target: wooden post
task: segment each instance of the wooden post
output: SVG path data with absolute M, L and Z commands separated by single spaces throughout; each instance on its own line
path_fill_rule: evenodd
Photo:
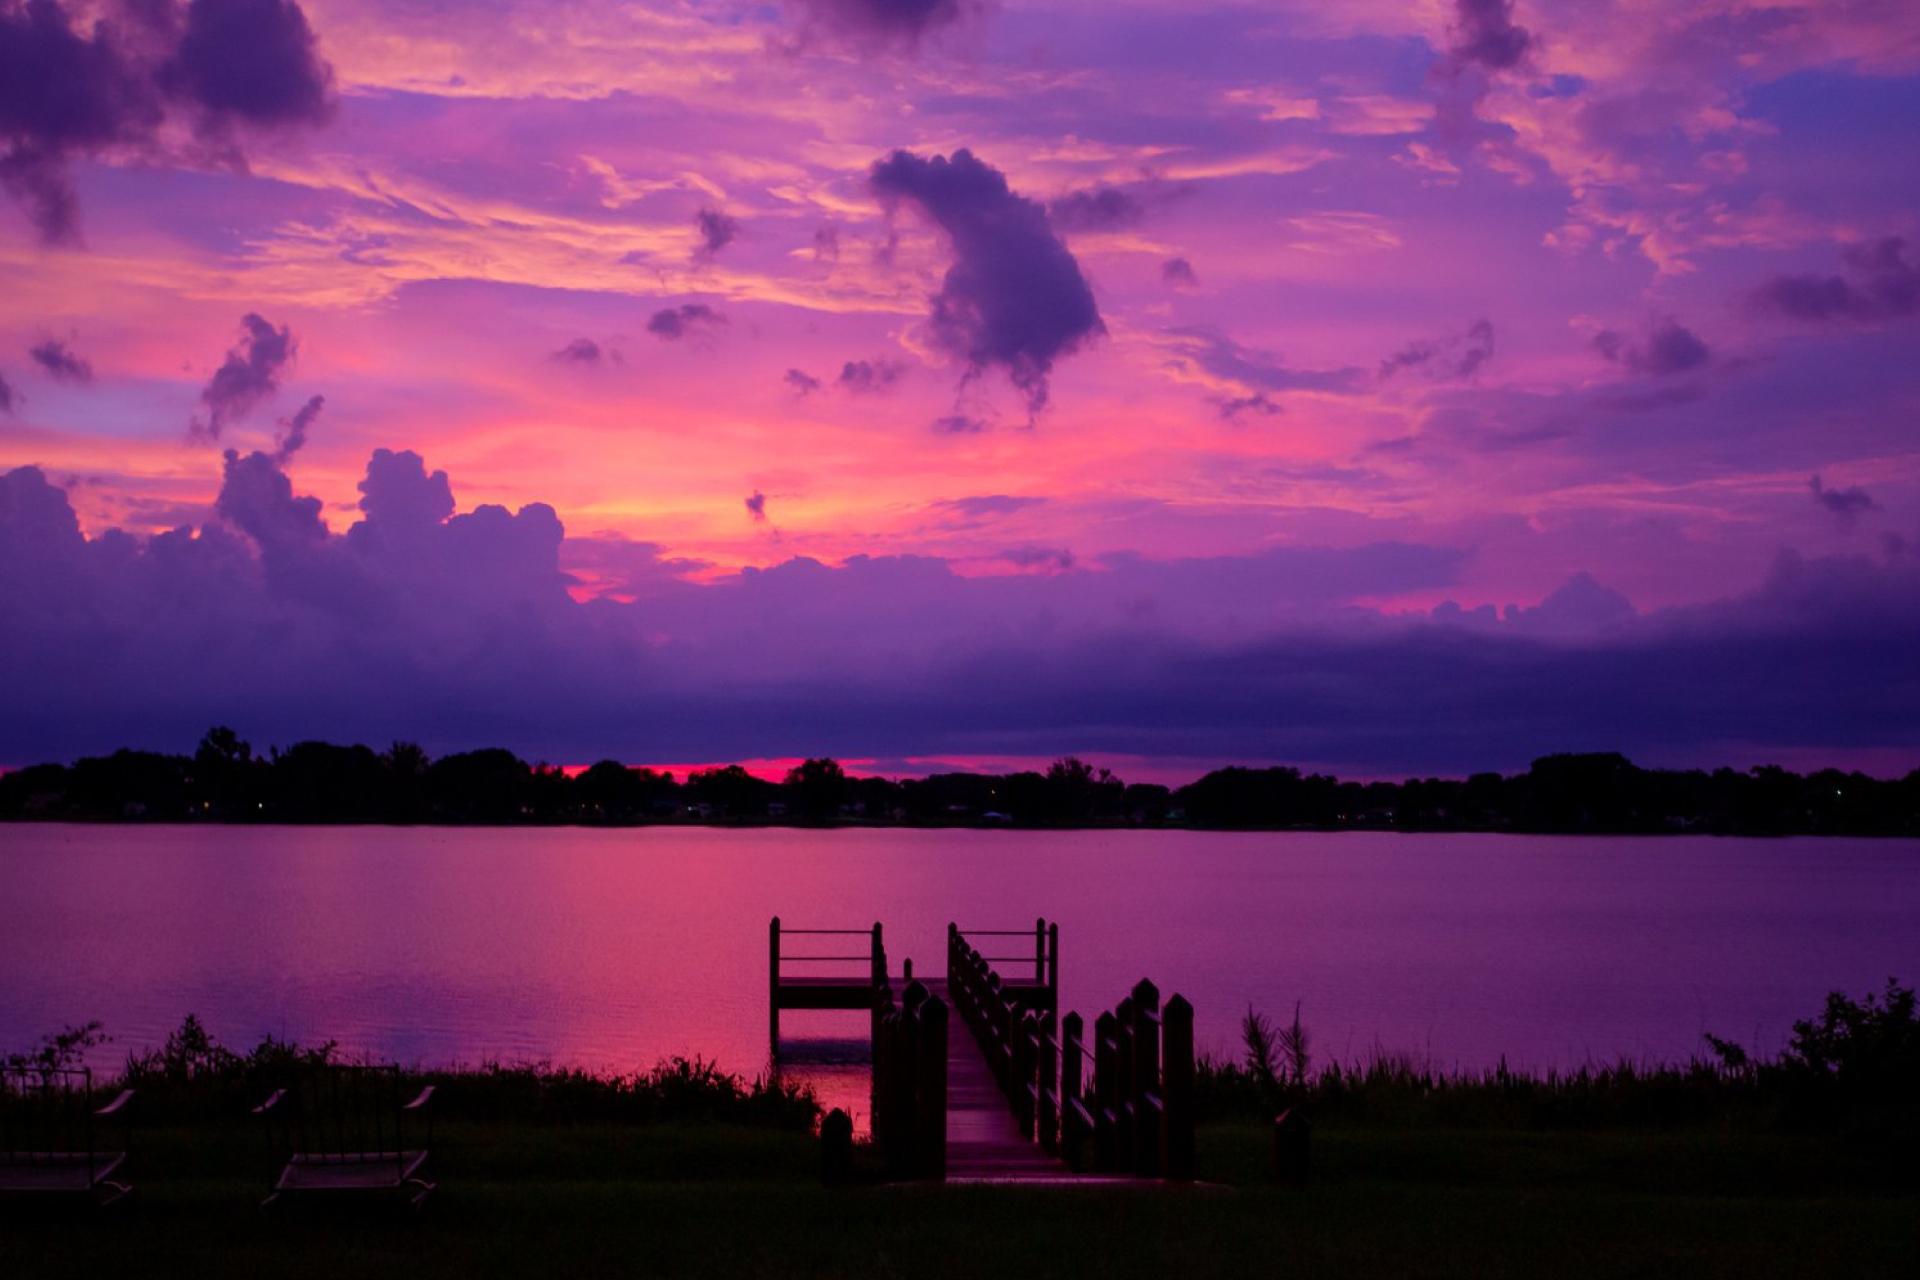
M 1134 989 L 1131 998 L 1133 1007 L 1132 1066 L 1129 1074 L 1134 1108 L 1132 1165 L 1135 1173 L 1144 1177 L 1157 1177 L 1160 1171 L 1163 1099 L 1160 1090 L 1160 1039 L 1159 994 L 1154 984 L 1144 978 Z
M 1047 991 L 1047 1008 L 1053 1016 L 1057 1017 L 1059 1009 L 1059 924 L 1055 922 L 1048 926 L 1047 954 L 1048 958 L 1048 970 L 1046 979 Z
M 1115 1075 L 1116 1043 L 1116 1020 L 1113 1012 L 1103 1012 L 1095 1021 L 1094 1088 L 1092 1113 L 1095 1127 L 1094 1138 L 1094 1168 L 1103 1173 L 1114 1167 L 1117 1094 Z
M 822 1121 L 820 1130 L 822 1183 L 830 1188 L 844 1186 L 851 1181 L 853 1137 L 852 1119 L 844 1109 L 834 1108 Z
M 944 1182 L 946 1171 L 947 1051 L 949 1031 L 949 1008 L 939 997 L 929 997 L 918 1009 L 919 1086 L 917 1092 L 920 1130 L 916 1142 L 919 1177 Z
M 778 1061 L 779 1021 L 779 974 L 780 920 L 777 915 L 771 918 L 769 933 L 769 1008 L 770 1054 L 773 1060 Z
M 1035 1077 L 1034 1016 L 1031 1011 L 1020 1012 L 1014 1024 L 1011 1040 L 1011 1062 L 1007 1092 L 1016 1122 L 1024 1139 L 1031 1142 L 1034 1137 L 1034 1110 L 1031 1087 Z
M 873 980 L 876 986 L 884 985 L 887 979 L 887 970 L 882 935 L 882 924 L 876 921 L 872 928 L 871 943 L 871 959 Z
M 1045 918 L 1041 917 L 1036 919 L 1035 932 L 1035 984 L 1044 988 L 1046 982 L 1046 945 L 1047 935 Z
M 1138 1109 L 1136 1103 L 1139 1087 L 1133 1076 L 1135 1061 L 1133 1038 L 1135 1027 L 1133 1003 L 1131 996 L 1121 999 L 1114 1011 L 1113 1038 L 1113 1068 L 1114 1088 L 1111 1106 L 1114 1114 L 1113 1170 L 1126 1172 L 1132 1170 L 1134 1158 L 1134 1119 Z
M 917 1166 L 915 1147 L 919 1135 L 917 1066 L 919 1021 L 917 1015 L 920 999 L 904 1005 L 899 1014 L 889 1022 L 892 1041 L 890 1079 L 892 1083 L 887 1158 L 890 1176 L 897 1180 L 913 1177 Z
M 1176 994 L 1168 1001 L 1162 1016 L 1163 1041 L 1162 1086 L 1164 1136 L 1162 1176 L 1175 1181 L 1192 1181 L 1194 1176 L 1194 1098 L 1195 1076 L 1193 1029 L 1194 1009 L 1182 995 Z
M 1310 1170 L 1310 1145 L 1311 1127 L 1304 1115 L 1298 1109 L 1290 1109 L 1281 1113 L 1274 1122 L 1273 1159 L 1275 1177 L 1279 1182 L 1295 1185 L 1303 1185 L 1308 1181 Z
M 1083 1168 L 1086 1157 L 1085 1144 L 1089 1135 L 1082 1131 L 1077 1106 L 1083 1100 L 1082 1063 L 1084 1028 L 1083 1018 L 1076 1012 L 1071 1012 L 1063 1019 L 1060 1066 L 1060 1097 L 1061 1149 L 1068 1165 L 1077 1171 Z
M 1054 1026 L 1054 1016 L 1050 1013 L 1037 1024 L 1040 1036 L 1037 1070 L 1037 1109 L 1036 1122 L 1038 1142 L 1049 1155 L 1057 1155 L 1059 1150 L 1060 1064 L 1060 1051 Z

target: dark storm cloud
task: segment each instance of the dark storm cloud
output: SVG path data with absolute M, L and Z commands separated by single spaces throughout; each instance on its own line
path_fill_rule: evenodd
M 987 7 L 983 0 L 787 0 L 787 6 L 799 15 L 805 35 L 874 50 L 891 48 L 912 51 L 928 36 L 984 13 Z
M 1834 489 L 1826 487 L 1821 476 L 1817 474 L 1809 479 L 1809 488 L 1816 504 L 1832 515 L 1843 528 L 1851 528 L 1862 513 L 1876 508 L 1875 502 L 1863 488 L 1852 486 L 1842 489 Z
M 50 339 L 32 348 L 29 353 L 30 357 L 57 381 L 85 385 L 93 380 L 93 370 L 90 363 L 70 350 L 64 342 Z
M 788 368 L 783 377 L 783 383 L 798 395 L 803 397 L 821 389 L 820 380 L 796 368 Z
M 1472 324 L 1464 335 L 1430 340 L 1416 340 L 1383 360 L 1377 375 L 1384 379 L 1406 370 L 1418 370 L 1433 378 L 1468 378 L 1474 375 L 1494 354 L 1494 330 L 1489 320 L 1481 319 Z
M 663 341 L 677 341 L 702 328 L 711 328 L 725 323 L 725 316 L 706 304 L 690 303 L 658 311 L 648 320 L 647 331 Z
M 200 403 L 207 416 L 194 418 L 191 429 L 196 436 L 217 440 L 229 421 L 243 416 L 278 389 L 281 374 L 296 354 L 297 345 L 288 326 L 276 328 L 256 313 L 249 313 L 241 319 L 242 337 L 201 393 Z
M 931 427 L 937 434 L 957 435 L 978 434 L 987 430 L 987 424 L 979 419 L 962 413 L 954 413 L 936 418 Z
M 1121 188 L 1101 186 L 1072 192 L 1055 199 L 1047 206 L 1052 224 L 1065 231 L 1099 231 L 1120 229 L 1137 224 L 1144 217 L 1145 207 L 1136 197 Z
M 0 413 L 4 413 L 10 416 L 14 414 L 16 401 L 14 390 L 4 376 L 0 376 Z
M 549 358 L 555 362 L 577 364 L 598 364 L 603 358 L 603 349 L 594 339 L 582 337 L 573 340 L 557 351 L 553 352 Z
M 183 11 L 171 0 L 112 0 L 84 8 L 57 0 L 32 0 L 0 8 L 0 183 L 22 205 L 47 243 L 73 243 L 79 238 L 79 206 L 71 174 L 74 161 L 122 152 L 151 158 L 163 154 L 162 127 L 171 114 L 185 117 L 201 137 L 219 142 L 224 163 L 245 168 L 236 132 L 323 123 L 330 111 L 331 70 L 320 60 L 303 11 L 289 0 L 193 0 Z
M 813 238 L 813 254 L 816 261 L 837 262 L 841 253 L 838 232 L 832 225 L 817 228 Z
M 695 216 L 695 225 L 701 241 L 696 250 L 696 257 L 711 258 L 737 238 L 739 227 L 737 220 L 721 211 L 709 208 L 701 208 Z
M 1163 262 L 1161 269 L 1162 280 L 1169 285 L 1178 288 L 1197 288 L 1199 282 L 1195 271 L 1190 262 L 1184 257 L 1176 257 Z
M 998 367 L 1026 397 L 1030 421 L 1047 404 L 1049 375 L 1056 360 L 1077 350 L 1084 342 L 1105 332 L 1093 295 L 1075 259 L 1055 233 L 1042 206 L 1011 191 L 1003 175 L 962 148 L 949 157 L 922 158 L 901 150 L 874 165 L 869 179 L 875 193 L 890 209 L 907 201 L 945 231 L 955 258 L 931 304 L 931 326 L 938 345 L 967 362 L 966 381 Z
M 1509 69 L 1522 61 L 1531 44 L 1531 35 L 1527 29 L 1513 24 L 1511 0 L 1455 0 L 1455 20 L 1451 28 L 1452 39 L 1447 52 L 1452 59 L 1496 71 Z
M 1307 760 L 1374 775 L 1516 768 L 1551 750 L 1611 750 L 1714 762 L 1783 750 L 1910 749 L 1920 713 L 1920 560 L 1901 546 L 1882 559 L 1782 557 L 1759 586 L 1726 599 L 1645 614 L 1583 574 L 1532 608 L 1442 607 L 1430 614 L 1381 612 L 1366 601 L 1451 590 L 1469 559 L 1466 551 L 1388 543 L 1163 561 L 1114 554 L 1089 567 L 1039 543 L 993 554 L 1046 572 L 967 576 L 940 559 L 854 556 L 837 568 L 800 558 L 704 584 L 686 583 L 650 543 L 584 549 L 647 576 L 645 601 L 572 600 L 560 567 L 565 531 L 546 505 L 457 511 L 448 478 L 412 453 L 380 450 L 369 463 L 360 520 L 340 536 L 264 455 L 229 455 L 218 507 L 226 523 L 139 539 L 114 531 L 86 538 L 66 493 L 31 466 L 0 474 L 0 760 L 13 764 L 139 747 L 186 751 L 210 723 L 230 723 L 255 740 L 419 741 L 434 753 L 500 744 L 531 758 L 720 759 L 752 756 L 1120 753 L 1221 761 Z
M 764 494 L 757 490 L 744 500 L 745 507 L 754 522 L 761 523 L 767 521 L 766 504 L 767 500 Z
M 324 123 L 331 115 L 332 69 L 319 58 L 315 38 L 302 9 L 290 0 L 190 0 L 178 49 L 161 70 L 161 83 L 199 109 L 203 131 L 222 135 L 236 123 L 270 128 Z
M 1910 261 L 1903 237 L 1889 237 L 1843 249 L 1842 258 L 1850 278 L 1806 274 L 1776 276 L 1756 289 L 1749 299 L 1756 309 L 1775 312 L 1796 319 L 1812 321 L 1852 320 L 1871 321 L 1913 316 L 1920 308 L 1920 265 Z
M 309 430 L 318 417 L 326 402 L 323 396 L 315 394 L 288 420 L 282 421 L 283 430 L 278 440 L 272 459 L 277 466 L 284 467 L 307 442 Z
M 834 383 L 854 394 L 870 394 L 883 391 L 892 386 L 905 371 L 904 366 L 892 361 L 882 360 L 876 361 L 859 360 L 846 362 Z
M 1711 349 L 1699 337 L 1670 317 L 1652 324 L 1643 337 L 1634 339 L 1613 330 L 1604 330 L 1595 336 L 1593 345 L 1606 359 L 1635 372 L 1659 376 L 1668 376 L 1692 371 L 1711 363 Z

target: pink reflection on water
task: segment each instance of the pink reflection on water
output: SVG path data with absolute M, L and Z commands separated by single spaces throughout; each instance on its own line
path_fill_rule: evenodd
M 1063 1008 L 1096 1015 L 1145 975 L 1196 1004 L 1199 1048 L 1231 1056 L 1248 1006 L 1283 1019 L 1299 1000 L 1320 1062 L 1407 1050 L 1442 1066 L 1567 1066 L 1598 1059 L 1685 1059 L 1709 1030 L 1771 1053 L 1830 988 L 1862 993 L 1903 972 L 1920 929 L 1920 861 L 1909 842 L 1577 839 L 1359 835 L 867 830 L 222 828 L 8 826 L 0 849 L 1 1051 L 28 1047 L 42 1034 L 97 1017 L 116 1038 L 100 1065 L 159 1042 L 191 1012 L 226 1044 L 248 1048 L 265 1034 L 419 1064 L 542 1063 L 628 1073 L 680 1054 L 751 1076 L 767 1069 L 766 925 L 864 928 L 883 920 L 890 959 L 939 972 L 948 920 L 969 928 L 1028 928 L 1037 915 L 1061 922 Z M 835 1062 L 793 1068 L 858 1116 L 867 1113 L 865 1064 L 844 1062 L 867 1032 L 863 1013 L 783 1013 L 783 1039 L 828 1049 Z

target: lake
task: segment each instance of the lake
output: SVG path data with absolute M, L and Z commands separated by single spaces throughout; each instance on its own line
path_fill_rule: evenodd
M 1062 1005 L 1093 1018 L 1144 976 L 1195 1004 L 1200 1048 L 1235 1055 L 1240 1017 L 1251 1007 L 1282 1023 L 1298 1004 L 1318 1062 L 1402 1051 L 1443 1068 L 1509 1064 L 1535 1069 L 1591 1062 L 1681 1060 L 1700 1052 L 1706 1031 L 1773 1053 L 1832 988 L 1859 994 L 1920 978 L 1920 843 L 1905 841 L 1121 831 L 313 828 L 0 825 L 0 1051 L 29 1048 L 44 1034 L 96 1017 L 115 1039 L 96 1064 L 117 1066 L 127 1050 L 157 1045 L 192 1012 L 224 1043 L 245 1050 L 265 1034 L 425 1065 L 534 1062 L 628 1071 L 680 1053 L 753 1074 L 766 1065 L 767 926 L 861 928 L 883 921 L 890 959 L 941 971 L 947 921 L 978 929 L 1029 929 L 1037 915 L 1061 923 Z M 802 1052 L 865 1037 L 864 1014 L 784 1013 L 783 1032 Z M 830 1094 L 850 1087 L 830 1069 L 816 1069 Z

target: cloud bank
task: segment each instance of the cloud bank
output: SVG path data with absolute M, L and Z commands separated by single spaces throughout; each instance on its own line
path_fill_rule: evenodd
M 16 764 L 140 745 L 177 751 L 219 721 L 258 741 L 416 739 L 435 752 L 496 744 L 555 761 L 713 759 L 828 753 L 846 756 L 1087 753 L 1247 762 L 1306 761 L 1370 774 L 1513 768 L 1548 750 L 1617 749 L 1652 762 L 1793 750 L 1833 751 L 1908 745 L 1920 708 L 1920 557 L 1781 559 L 1758 588 L 1717 601 L 1645 614 L 1584 574 L 1534 608 L 1442 607 L 1429 613 L 1385 614 L 1360 604 L 1368 596 L 1447 588 L 1465 562 L 1461 552 L 1394 543 L 1169 560 L 1109 555 L 1090 565 L 1063 549 L 1012 542 L 1000 559 L 1027 572 L 970 579 L 939 558 L 858 556 L 835 568 L 804 557 L 696 586 L 651 555 L 633 602 L 569 595 L 569 540 L 550 506 L 457 508 L 450 479 L 412 452 L 380 449 L 369 460 L 356 522 L 337 533 L 268 455 L 227 453 L 216 521 L 139 540 L 118 532 L 83 538 L 67 494 L 33 466 L 0 474 L 0 663 L 0 758 Z M 1034 499 L 988 495 L 947 503 L 948 515 L 983 523 L 1029 508 Z M 635 550 L 585 540 L 582 562 Z

